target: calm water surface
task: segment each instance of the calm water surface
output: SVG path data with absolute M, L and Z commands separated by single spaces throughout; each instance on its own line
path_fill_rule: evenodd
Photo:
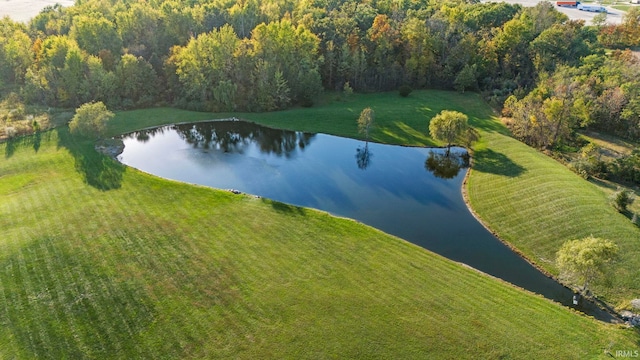
M 126 147 L 118 159 L 125 164 L 162 177 L 224 189 L 233 189 L 291 204 L 324 210 L 336 215 L 352 218 L 397 236 L 456 261 L 462 262 L 487 273 L 567 305 L 571 305 L 572 292 L 544 275 L 513 252 L 491 234 L 471 215 L 462 198 L 461 187 L 466 172 L 464 150 L 453 147 L 450 156 L 445 156 L 444 150 L 383 145 L 326 135 L 277 130 L 239 121 L 223 121 L 169 126 L 132 133 L 122 137 Z M 603 320 L 611 320 L 610 316 L 588 302 L 580 303 L 579 309 Z

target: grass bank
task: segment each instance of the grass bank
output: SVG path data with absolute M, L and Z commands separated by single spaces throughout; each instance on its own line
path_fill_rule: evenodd
M 153 109 L 120 113 L 110 127 L 110 134 L 118 134 L 161 122 L 166 123 L 203 120 L 221 117 L 238 117 L 275 127 L 332 134 L 341 136 L 358 138 L 356 120 L 361 110 L 370 105 L 376 112 L 376 125 L 371 134 L 372 140 L 384 143 L 424 146 L 441 145 L 428 136 L 428 119 L 444 109 L 458 110 L 468 114 L 471 124 L 480 130 L 483 139 L 476 146 L 475 166 L 468 179 L 467 189 L 471 205 L 487 225 L 503 239 L 519 249 L 533 262 L 553 274 L 558 274 L 554 261 L 556 252 L 565 241 L 591 235 L 604 237 L 614 241 L 620 246 L 621 259 L 614 267 L 608 280 L 593 284 L 595 291 L 601 299 L 615 306 L 626 303 L 631 299 L 640 297 L 640 233 L 640 229 L 610 206 L 608 197 L 612 189 L 585 181 L 554 160 L 508 136 L 508 131 L 493 114 L 490 108 L 475 94 L 461 94 L 443 91 L 416 91 L 407 98 L 401 98 L 396 93 L 356 94 L 346 101 L 334 101 L 316 108 L 256 114 L 215 114 L 188 112 L 172 109 Z
M 630 299 L 640 297 L 640 244 L 640 229 L 610 206 L 608 196 L 610 190 L 594 185 L 568 170 L 565 166 L 509 137 L 493 133 L 485 133 L 486 147 L 476 151 L 477 165 L 472 172 L 467 185 L 471 205 L 487 224 L 504 240 L 514 245 L 530 259 L 552 273 L 557 274 L 554 261 L 557 250 L 567 240 L 583 238 L 592 235 L 615 241 L 620 248 L 621 259 L 613 266 L 607 280 L 592 285 L 601 299 L 614 305 L 618 305 Z
M 603 324 L 459 265 L 406 242 L 350 220 L 335 218 L 323 212 L 298 208 L 261 199 L 159 179 L 125 167 L 93 151 L 93 144 L 72 139 L 64 127 L 53 131 L 0 144 L 0 314 L 0 358 L 288 358 L 609 358 L 605 351 L 638 349 L 640 337 L 636 331 Z M 136 127 L 134 114 L 144 123 L 144 114 L 186 121 L 212 116 L 165 110 L 121 113 L 111 129 Z M 395 138 L 384 129 L 405 129 L 403 137 L 427 125 L 414 114 L 415 123 L 408 123 L 390 110 L 391 120 L 380 115 L 376 139 Z M 426 107 L 430 98 L 447 94 L 424 92 L 409 100 L 419 108 L 404 111 L 439 111 Z M 272 113 L 257 120 L 292 122 L 313 110 L 290 110 L 290 121 Z M 473 96 L 452 96 L 448 103 L 463 108 L 466 101 L 483 108 Z M 359 97 L 346 104 L 357 114 L 361 105 L 385 96 Z M 355 128 L 355 117 L 342 126 Z M 421 144 L 419 135 L 406 143 Z M 336 106 L 327 116 L 341 113 Z M 486 124 L 487 132 L 496 125 Z
M 460 94 L 444 91 L 413 92 L 408 98 L 401 98 L 395 93 L 355 94 L 343 101 L 328 101 L 323 105 L 311 108 L 297 108 L 283 111 L 266 113 L 220 113 L 216 114 L 186 111 L 168 108 L 138 110 L 118 113 L 109 125 L 108 131 L 110 135 L 117 135 L 142 128 L 179 122 L 186 122 L 235 117 L 283 129 L 323 133 L 354 138 L 362 138 L 357 130 L 356 121 L 361 111 L 366 107 L 371 107 L 375 112 L 375 127 L 371 133 L 371 138 L 377 142 L 403 145 L 426 146 L 441 145 L 428 136 L 428 120 L 443 109 L 452 109 L 468 113 L 472 125 L 487 131 L 506 132 L 501 124 L 488 120 L 492 115 L 491 109 L 474 94 Z

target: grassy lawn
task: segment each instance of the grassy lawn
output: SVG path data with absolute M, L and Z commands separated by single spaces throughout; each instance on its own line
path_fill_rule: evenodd
M 481 131 L 483 140 L 477 145 L 476 162 L 468 181 L 467 187 L 472 207 L 492 230 L 498 233 L 502 239 L 516 246 L 532 261 L 553 274 L 558 274 L 554 262 L 555 254 L 563 242 L 592 235 L 605 237 L 619 244 L 622 256 L 608 281 L 594 284 L 597 295 L 614 306 L 626 303 L 631 299 L 640 297 L 640 267 L 640 230 L 625 217 L 617 213 L 609 204 L 608 197 L 612 190 L 603 183 L 593 184 L 582 179 L 554 160 L 509 137 L 506 128 L 494 117 L 490 108 L 475 94 L 461 94 L 443 91 L 418 91 L 405 98 L 398 97 L 396 93 L 356 94 L 347 101 L 334 102 L 315 108 L 256 114 L 215 114 L 188 112 L 172 109 L 155 109 L 119 113 L 109 130 L 113 135 L 139 128 L 138 123 L 148 127 L 162 119 L 163 123 L 193 121 L 235 116 L 275 127 L 324 133 L 359 138 L 355 122 L 361 110 L 370 105 L 376 112 L 376 125 L 371 136 L 377 142 L 421 146 L 440 145 L 427 135 L 428 119 L 443 109 L 459 110 L 469 115 L 471 124 Z
M 284 111 L 265 113 L 229 113 L 215 114 L 185 111 L 168 108 L 148 109 L 118 113 L 109 126 L 109 135 L 117 135 L 142 128 L 178 122 L 187 122 L 234 117 L 260 123 L 274 127 L 293 130 L 324 133 L 346 137 L 361 138 L 357 131 L 356 120 L 363 108 L 370 107 L 375 111 L 375 127 L 371 134 L 372 140 L 383 143 L 420 146 L 440 145 L 428 136 L 428 120 L 443 109 L 452 109 L 467 113 L 473 125 L 483 130 L 507 133 L 501 124 L 485 120 L 491 117 L 491 109 L 474 94 L 460 94 L 444 91 L 416 92 L 405 98 L 401 98 L 395 93 L 355 94 L 346 101 L 333 101 L 321 106 L 310 108 L 298 108 Z
M 608 195 L 611 191 L 584 180 L 559 163 L 511 138 L 493 133 L 484 133 L 487 148 L 476 151 L 477 166 L 472 172 L 467 185 L 472 207 L 501 238 L 513 244 L 536 263 L 553 273 L 557 273 L 554 262 L 555 254 L 563 242 L 592 235 L 613 240 L 619 245 L 621 258 L 615 265 L 608 280 L 594 285 L 595 292 L 604 300 L 616 306 L 640 295 L 640 242 L 640 229 L 609 205 Z
M 406 242 L 350 220 L 335 218 L 323 212 L 298 208 L 241 195 L 159 179 L 125 167 L 93 151 L 93 144 L 71 138 L 65 128 L 0 144 L 0 296 L 0 358 L 159 358 L 173 359 L 194 358 L 518 358 L 609 358 L 605 351 L 640 349 L 639 332 L 601 323 L 445 259 Z M 473 94 L 461 95 L 443 92 L 416 92 L 405 100 L 389 94 L 368 95 L 314 109 L 296 109 L 280 113 L 235 115 L 274 126 L 355 136 L 357 114 L 368 105 L 377 110 L 377 127 L 373 137 L 378 141 L 417 145 L 434 143 L 424 135 L 429 117 L 444 107 L 465 110 L 484 133 L 469 187 L 473 202 L 485 203 L 490 195 L 510 199 L 505 193 L 491 195 L 483 185 L 506 178 L 532 185 L 531 174 L 539 170 L 529 163 L 537 155 L 501 134 L 505 130 L 491 118 L 489 109 Z M 163 109 L 119 113 L 109 130 L 114 134 L 163 122 L 203 120 L 222 116 Z M 619 217 L 596 202 L 585 205 L 611 221 Z M 575 176 L 574 187 L 579 181 L 598 198 L 599 189 Z M 537 161 L 544 170 L 556 168 L 544 157 Z M 539 227 L 556 222 L 545 218 L 532 217 Z M 549 235 L 540 242 L 544 247 L 552 243 Z M 638 231 L 621 225 L 617 231 Z M 492 212 L 478 209 L 489 220 Z
M 633 7 L 632 5 L 613 5 L 612 7 L 619 10 L 626 11 L 627 11 Z

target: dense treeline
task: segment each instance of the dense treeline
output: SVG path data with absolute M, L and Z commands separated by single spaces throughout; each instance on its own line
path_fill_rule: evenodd
M 640 139 L 640 63 L 640 59 L 628 51 L 614 51 L 610 56 L 590 55 L 583 58 L 579 66 L 559 66 L 553 74 L 541 77 L 536 87 L 520 100 L 513 95 L 506 100 L 503 112 L 513 118 L 512 130 L 515 136 L 534 146 L 542 148 L 552 148 L 562 142 L 571 140 L 573 131 L 578 128 L 587 127 L 634 139 Z
M 90 100 L 101 101 L 114 108 L 144 107 L 161 101 L 195 109 L 218 110 L 238 109 L 260 111 L 284 108 L 293 103 L 309 105 L 322 89 L 342 89 L 346 84 L 357 91 L 391 90 L 405 83 L 414 87 L 441 87 L 478 88 L 478 79 L 496 77 L 495 64 L 483 60 L 483 42 L 493 39 L 492 33 L 522 11 L 519 7 L 503 4 L 480 5 L 454 1 L 443 4 L 433 1 L 296 1 L 282 0 L 260 1 L 170 1 L 91 0 L 77 2 L 76 6 L 68 8 L 48 7 L 25 27 L 4 19 L 2 26 L 2 78 L 7 83 L 19 86 L 26 101 L 54 106 L 75 107 Z
M 90 101 L 102 101 L 110 108 L 134 108 L 163 103 L 192 109 L 269 111 L 297 104 L 309 106 L 323 89 L 336 90 L 376 91 L 396 89 L 401 86 L 482 90 L 497 108 L 512 94 L 508 107 L 516 118 L 530 110 L 539 115 L 533 124 L 515 124 L 516 135 L 535 146 L 554 146 L 579 126 L 603 127 L 632 138 L 640 137 L 638 128 L 637 79 L 630 67 L 638 65 L 625 53 L 606 56 L 601 43 L 607 33 L 620 33 L 615 46 L 639 45 L 638 13 L 633 11 L 622 26 L 585 26 L 583 22 L 570 21 L 545 1 L 530 9 L 503 3 L 480 3 L 476 1 L 396 0 L 351 1 L 347 0 L 186 0 L 78 0 L 72 8 L 48 7 L 27 25 L 17 24 L 5 19 L 0 22 L 0 84 L 5 92 L 14 91 L 27 103 L 56 107 L 74 107 Z

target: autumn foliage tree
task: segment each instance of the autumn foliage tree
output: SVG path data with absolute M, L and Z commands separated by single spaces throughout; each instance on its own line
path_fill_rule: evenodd
M 80 106 L 76 111 L 76 113 L 69 124 L 70 132 L 88 138 L 98 138 L 104 135 L 107 122 L 115 115 L 101 102 L 94 103 L 87 103 Z
M 577 116 L 605 131 L 634 139 L 639 138 L 640 91 L 637 59 L 631 55 L 603 52 L 603 45 L 624 48 L 640 42 L 638 8 L 628 11 L 623 24 L 613 27 L 590 27 L 579 21 L 570 21 L 547 1 L 531 7 L 501 3 L 413 0 L 358 1 L 350 0 L 320 1 L 247 0 L 237 1 L 203 0 L 177 1 L 86 0 L 69 7 L 55 6 L 45 9 L 27 25 L 0 18 L 0 84 L 1 90 L 18 91 L 28 104 L 73 108 L 90 101 L 102 101 L 111 108 L 145 107 L 162 104 L 197 110 L 222 111 L 271 111 L 295 105 L 311 106 L 323 89 L 331 91 L 345 89 L 345 83 L 355 92 L 390 91 L 404 84 L 414 89 L 433 88 L 481 91 L 496 108 L 514 93 L 519 101 L 532 91 L 540 100 L 528 103 L 538 109 L 534 121 L 520 124 L 532 133 L 518 138 L 549 138 L 553 148 L 571 134 Z M 580 87 L 558 93 L 548 79 L 572 79 Z M 561 108 L 556 100 L 545 103 L 547 97 L 561 100 Z
M 603 275 L 607 266 L 615 259 L 618 253 L 618 248 L 616 244 L 611 241 L 591 236 L 578 240 L 571 240 L 564 243 L 557 253 L 557 257 L 556 261 L 562 276 L 573 282 L 581 283 L 583 292 L 587 292 L 589 284 Z
M 636 7 L 631 7 L 624 16 L 622 24 L 614 25 L 608 25 L 601 27 L 598 36 L 598 40 L 606 46 L 620 48 L 624 48 L 640 46 L 640 10 Z

